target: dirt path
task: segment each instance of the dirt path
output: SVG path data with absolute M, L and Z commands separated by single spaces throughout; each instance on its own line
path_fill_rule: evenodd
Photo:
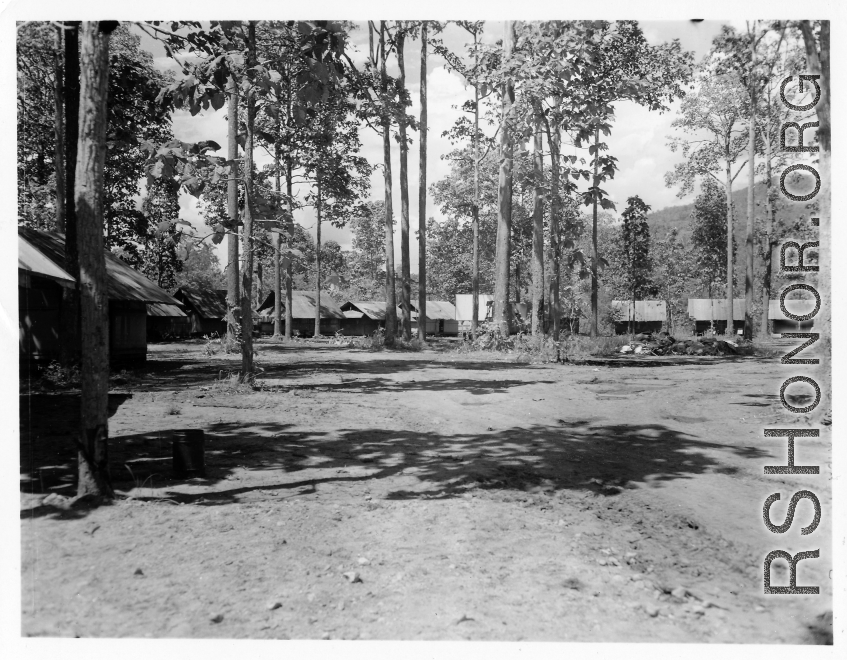
M 825 517 L 814 537 L 822 559 L 801 564 L 800 584 L 821 584 L 821 598 L 761 597 L 761 561 L 767 551 L 810 549 L 795 529 L 778 539 L 763 527 L 760 507 L 771 492 L 785 493 L 772 518 L 782 520 L 787 499 L 802 479 L 763 477 L 762 465 L 785 462 L 785 444 L 761 437 L 764 425 L 786 422 L 774 397 L 782 375 L 775 360 L 747 360 L 713 365 L 621 368 L 517 364 L 448 352 L 374 353 L 304 345 L 285 347 L 260 345 L 265 391 L 236 393 L 213 380 L 237 365 L 235 358 L 204 357 L 198 345 L 157 345 L 144 376 L 130 375 L 113 390 L 111 426 L 115 487 L 132 497 L 107 508 L 64 510 L 41 503 L 47 492 L 67 492 L 73 477 L 73 454 L 62 433 L 76 414 L 73 394 L 35 395 L 22 401 L 23 631 L 28 635 L 617 641 L 815 642 L 809 627 L 831 604 L 831 523 Z M 207 444 L 207 479 L 172 479 L 168 430 L 203 427 Z M 829 510 L 829 437 L 798 441 L 798 460 L 824 465 L 814 491 Z

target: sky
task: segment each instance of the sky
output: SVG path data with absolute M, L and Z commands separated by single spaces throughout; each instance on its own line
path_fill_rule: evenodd
M 610 137 L 606 139 L 612 155 L 618 158 L 619 172 L 604 187 L 620 212 L 629 196 L 638 195 L 655 210 L 689 202 L 691 198 L 677 198 L 676 190 L 665 187 L 664 176 L 680 158 L 666 147 L 667 137 L 673 133 L 671 125 L 678 107 L 678 101 L 665 113 L 652 112 L 631 102 L 622 102 L 616 105 L 616 117 Z M 442 136 L 461 114 L 460 108 L 463 102 L 473 98 L 473 90 L 458 73 L 448 71 L 440 57 L 431 53 L 428 57 L 428 143 L 427 186 L 449 174 L 449 161 L 442 159 L 452 148 L 448 139 Z M 653 45 L 679 38 L 683 50 L 693 51 L 698 61 L 707 51 L 724 21 L 645 21 L 640 23 L 646 39 Z M 225 108 L 216 112 L 211 110 L 192 117 L 187 111 L 176 111 L 172 119 L 175 138 L 183 141 L 214 140 L 225 148 L 226 140 Z M 415 228 L 418 222 L 419 141 L 417 132 L 411 131 L 413 142 L 409 150 L 409 182 L 412 271 L 416 272 L 418 249 Z M 419 117 L 420 63 L 420 41 L 407 41 L 405 51 L 407 84 L 413 104 L 408 112 Z M 362 145 L 360 153 L 372 164 L 382 164 L 382 137 L 364 126 L 360 134 Z M 456 53 L 466 53 L 465 45 L 472 40 L 468 33 L 451 22 L 441 35 L 446 46 Z M 351 59 L 358 64 L 365 62 L 368 38 L 366 23 L 359 22 L 351 35 Z M 190 222 L 199 230 L 204 228 L 198 200 L 183 192 L 180 198 L 181 218 Z M 393 140 L 394 206 L 398 227 L 395 239 L 395 252 L 399 268 L 399 216 L 400 210 L 399 147 Z M 158 42 L 142 34 L 142 47 L 153 54 L 156 66 L 178 72 L 178 68 Z M 350 249 L 352 237 L 350 230 L 323 224 L 322 239 L 337 241 L 343 249 Z M 315 236 L 315 216 L 311 208 L 295 212 L 295 220 Z M 486 21 L 482 41 L 492 42 L 502 37 L 503 22 Z M 376 169 L 371 178 L 370 199 L 383 199 L 382 170 Z M 444 218 L 428 194 L 427 217 Z M 256 162 L 259 167 L 271 162 L 270 154 L 257 149 Z M 227 263 L 225 243 L 216 248 L 222 265 Z M 388 74 L 395 76 L 398 72 L 395 61 Z M 482 128 L 492 134 L 496 127 Z

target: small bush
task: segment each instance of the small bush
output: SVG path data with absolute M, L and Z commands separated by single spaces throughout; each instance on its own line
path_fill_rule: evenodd
M 562 362 L 600 356 L 609 356 L 618 352 L 620 347 L 627 342 L 627 336 L 617 336 L 592 338 L 578 335 L 561 335 L 558 340 L 548 335 L 533 336 L 522 332 L 507 336 L 502 335 L 495 323 L 487 322 L 480 325 L 475 340 L 466 334 L 455 351 L 462 353 L 471 353 L 480 351 L 513 354 L 515 363 L 539 363 Z
M 213 392 L 221 394 L 244 394 L 252 392 L 258 389 L 264 389 L 264 383 L 256 379 L 255 373 L 251 375 L 242 382 L 240 382 L 240 372 L 221 371 L 218 378 L 213 384 L 211 388 Z M 260 367 L 258 370 L 262 371 Z
M 78 387 L 80 384 L 80 374 L 79 367 L 75 365 L 68 367 L 64 367 L 59 363 L 53 360 L 44 370 L 41 377 L 44 385 L 48 387 L 61 388 Z
M 165 415 L 181 415 L 181 408 L 175 404 L 170 404 L 165 411 Z
M 342 330 L 340 330 L 335 333 L 335 335 L 329 339 L 329 345 L 342 347 L 351 348 L 355 347 L 355 343 L 352 337 L 345 336 Z
M 380 351 L 384 349 L 385 345 L 385 333 L 384 328 L 379 328 L 369 336 L 361 337 L 351 337 L 350 340 L 349 347 L 373 351 Z
M 210 335 L 203 335 L 204 345 L 204 354 L 208 357 L 212 357 L 218 353 L 223 347 L 223 342 L 218 333 L 213 333 Z

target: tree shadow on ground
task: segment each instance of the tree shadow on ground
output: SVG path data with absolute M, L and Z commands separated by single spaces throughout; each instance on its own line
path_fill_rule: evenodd
M 377 376 L 419 372 L 429 369 L 440 369 L 495 372 L 512 371 L 517 368 L 539 368 L 540 365 L 517 364 L 513 362 L 491 361 L 444 361 L 434 358 L 409 360 L 398 354 L 397 359 L 380 359 L 361 361 L 346 359 L 342 356 L 332 360 L 302 361 L 287 363 L 265 363 L 258 357 L 256 376 L 260 381 L 270 379 L 276 380 L 300 378 L 317 372 L 322 376 L 336 377 L 367 375 Z M 240 362 L 234 359 L 227 361 L 208 359 L 202 360 L 159 359 L 148 361 L 145 366 L 113 375 L 111 382 L 113 388 L 130 389 L 138 391 L 164 391 L 179 388 L 209 386 L 240 372 Z
M 596 424 L 578 419 L 555 426 L 545 425 L 518 426 L 483 433 L 451 435 L 375 428 L 345 429 L 331 433 L 293 431 L 290 425 L 274 423 L 239 424 L 218 422 L 206 428 L 206 479 L 184 480 L 172 476 L 170 435 L 166 432 L 130 435 L 112 439 L 113 480 L 117 489 L 127 491 L 139 485 L 159 489 L 151 498 L 211 506 L 282 494 L 297 496 L 313 492 L 318 485 L 349 482 L 369 482 L 369 488 L 385 499 L 439 499 L 456 497 L 473 488 L 554 493 L 563 490 L 592 492 L 598 496 L 615 497 L 627 489 L 646 484 L 656 487 L 670 480 L 685 479 L 707 472 L 731 473 L 733 468 L 720 461 L 719 452 L 750 460 L 765 457 L 767 453 L 754 447 L 738 447 L 705 441 L 659 424 Z M 258 485 L 231 486 L 245 473 L 267 472 L 268 478 Z M 181 492 L 179 486 L 186 483 L 201 487 L 200 492 Z M 21 517 L 40 514 L 35 510 L 28 510 Z M 301 480 L 295 477 L 297 472 L 307 472 Z
M 294 390 L 299 393 L 308 392 L 327 392 L 372 394 L 380 392 L 420 391 L 439 392 L 456 391 L 460 390 L 475 395 L 506 393 L 512 388 L 528 385 L 548 385 L 558 382 L 553 380 L 528 380 L 506 379 L 487 380 L 475 379 L 444 379 L 395 381 L 390 379 L 380 378 L 371 378 L 342 383 L 312 384 L 303 385 L 293 384 L 286 391 Z

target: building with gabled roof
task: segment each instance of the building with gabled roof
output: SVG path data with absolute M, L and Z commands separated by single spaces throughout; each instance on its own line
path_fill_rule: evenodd
M 62 287 L 76 288 L 77 283 L 67 270 L 64 235 L 25 227 L 18 227 L 19 351 L 22 358 L 42 361 L 59 357 L 63 321 L 62 314 Z M 179 301 L 134 269 L 106 250 L 105 258 L 109 311 L 109 353 L 111 362 L 145 361 L 147 352 L 146 318 L 148 302 L 179 306 Z
M 768 318 L 772 325 L 771 333 L 776 334 L 787 332 L 810 332 L 814 327 L 814 318 L 801 321 L 788 317 L 781 309 L 780 300 L 769 300 L 768 313 Z M 784 302 L 786 310 L 794 316 L 802 316 L 810 314 L 815 311 L 816 301 L 811 299 L 790 298 L 786 297 Z
M 316 291 L 292 291 L 292 336 L 314 336 L 315 320 L 317 308 Z M 342 329 L 342 323 L 346 317 L 339 306 L 328 292 L 321 291 L 320 302 L 320 335 L 333 335 Z M 261 315 L 260 322 L 264 332 L 273 332 L 273 312 L 275 308 L 275 292 L 271 291 L 256 311 Z M 281 306 L 283 325 L 285 322 L 285 301 L 283 298 Z
M 226 290 L 204 290 L 188 287 L 181 287 L 174 293 L 174 297 L 178 299 L 184 309 L 188 318 L 189 334 L 197 336 L 212 335 L 225 336 L 227 329 L 226 317 L 227 313 Z
M 697 299 L 689 298 L 688 303 L 688 315 L 694 322 L 694 330 L 698 335 L 711 330 L 718 334 L 725 334 L 727 326 L 727 302 L 726 298 L 712 299 Z M 744 328 L 745 318 L 746 302 L 744 298 L 733 299 L 733 325 L 736 333 L 741 334 Z
M 625 334 L 629 332 L 631 322 L 636 333 L 649 332 L 660 332 L 666 320 L 667 309 L 665 300 L 640 300 L 634 301 L 627 301 L 613 300 L 610 305 L 615 312 L 615 334 Z
M 346 301 L 340 307 L 345 317 L 341 327 L 345 335 L 356 336 L 367 336 L 372 334 L 380 328 L 385 328 L 386 303 L 377 301 Z
M 459 322 L 456 316 L 456 307 L 451 303 L 447 301 L 439 301 L 427 300 L 425 313 L 426 321 L 426 334 L 435 334 L 458 335 L 459 329 Z M 413 326 L 417 327 L 419 311 L 418 309 L 417 300 L 411 302 Z

